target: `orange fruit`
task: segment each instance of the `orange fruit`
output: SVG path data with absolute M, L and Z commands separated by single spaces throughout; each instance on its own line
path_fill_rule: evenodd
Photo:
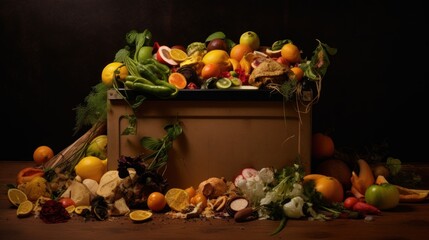
M 286 44 L 281 48 L 281 56 L 287 60 L 288 62 L 292 64 L 297 63 L 301 61 L 301 54 L 299 48 L 295 45 L 292 43 L 290 42 Z
M 114 80 L 118 80 L 125 81 L 126 76 L 129 74 L 127 68 L 123 63 L 119 62 L 114 62 L 107 64 L 103 69 L 101 75 L 101 79 L 104 84 L 109 87 L 113 86 L 113 84 Z
M 38 165 L 40 165 L 47 162 L 48 161 L 54 156 L 54 152 L 53 151 L 50 147 L 42 145 L 36 148 L 33 153 L 33 158 L 34 162 Z
M 290 69 L 294 74 L 294 79 L 297 81 L 299 81 L 303 78 L 304 74 L 304 70 L 303 72 L 302 68 L 298 67 L 293 67 Z
M 203 79 L 207 79 L 211 77 L 216 77 L 220 76 L 221 72 L 221 67 L 219 64 L 213 63 L 207 63 L 209 64 L 205 64 L 201 70 L 201 76 Z
M 343 189 L 350 189 L 351 185 L 351 181 L 352 171 L 349 165 L 344 161 L 339 159 L 334 158 L 331 158 L 324 160 L 317 165 L 316 166 L 315 173 L 321 174 L 332 177 L 336 178 L 343 185 Z
M 149 196 L 147 200 L 147 204 L 149 209 L 155 212 L 157 212 L 162 211 L 165 207 L 167 203 L 166 200 L 165 195 L 159 192 L 152 192 Z
M 185 61 L 188 56 L 186 52 L 181 49 L 177 48 L 171 48 L 170 55 L 172 59 L 179 63 Z
M 178 188 L 171 188 L 166 192 L 165 197 L 167 203 L 170 208 L 175 211 L 179 212 L 188 207 L 189 203 L 189 198 L 188 194 L 184 189 Z
M 233 47 L 231 48 L 230 53 L 230 58 L 234 59 L 238 61 L 240 61 L 243 57 L 244 56 L 248 53 L 253 51 L 251 47 L 249 45 L 245 44 L 237 44 Z
M 203 210 L 207 205 L 207 198 L 203 193 L 199 192 L 197 193 L 191 198 L 190 203 L 195 206 L 199 203 L 201 202 L 202 204 L 201 208 L 202 206 Z
M 321 133 L 314 133 L 312 137 L 312 144 L 311 149 L 312 157 L 317 160 L 322 159 L 328 158 L 333 156 L 335 150 L 335 146 L 333 141 L 331 137 L 325 134 Z
M 315 190 L 321 193 L 324 198 L 328 201 L 332 203 L 337 202 L 342 202 L 344 197 L 344 191 L 342 185 L 336 178 L 328 176 L 323 177 L 319 178 L 315 181 Z
M 194 187 L 192 186 L 189 187 L 184 190 L 188 193 L 189 199 L 189 200 L 196 195 L 196 191 Z
M 187 83 L 186 77 L 182 74 L 178 72 L 173 72 L 175 73 L 171 73 L 168 78 L 168 82 L 173 85 L 177 88 L 180 89 L 184 89 L 186 87 Z

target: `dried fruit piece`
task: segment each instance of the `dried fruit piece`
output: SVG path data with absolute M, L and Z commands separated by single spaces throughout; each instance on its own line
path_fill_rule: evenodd
M 180 212 L 181 211 L 186 208 L 189 204 L 189 198 L 188 194 L 185 190 L 178 188 L 171 188 L 166 192 L 165 197 L 166 201 L 168 205 L 172 210 Z
M 136 221 L 134 222 L 139 222 L 147 220 L 151 218 L 152 217 L 152 213 L 150 211 L 142 210 L 135 210 L 131 212 L 130 212 L 129 216 L 131 220 Z

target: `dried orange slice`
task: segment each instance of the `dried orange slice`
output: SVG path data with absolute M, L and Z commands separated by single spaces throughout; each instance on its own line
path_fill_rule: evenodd
M 171 58 L 177 62 L 180 62 L 178 63 L 185 61 L 188 56 L 187 53 L 180 49 L 176 48 L 172 48 L 170 52 L 170 54 Z
M 8 190 L 8 198 L 10 203 L 17 207 L 23 202 L 27 200 L 28 200 L 27 195 L 22 191 L 16 188 L 11 188 L 9 189 Z
M 17 216 L 20 217 L 24 217 L 29 215 L 33 210 L 34 205 L 33 204 L 31 201 L 27 200 L 26 200 L 19 204 L 19 205 L 17 209 Z
M 188 192 L 183 189 L 177 188 L 172 188 L 167 191 L 165 195 L 166 201 L 168 205 L 172 210 L 180 212 L 184 209 L 189 206 L 189 197 Z
M 143 210 L 135 210 L 131 212 L 130 211 L 129 218 L 132 220 L 136 222 L 139 222 L 147 220 L 151 218 L 153 213 L 149 211 Z

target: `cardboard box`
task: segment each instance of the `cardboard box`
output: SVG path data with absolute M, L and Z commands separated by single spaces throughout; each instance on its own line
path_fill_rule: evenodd
M 128 156 L 136 156 L 146 151 L 141 146 L 139 142 L 143 136 L 160 138 L 165 135 L 164 126 L 177 120 L 182 121 L 183 133 L 173 144 L 173 148 L 170 152 L 167 167 L 164 174 L 171 187 L 178 187 L 185 188 L 191 186 L 197 187 L 200 182 L 210 177 L 224 177 L 228 180 L 233 180 L 243 168 L 250 167 L 258 169 L 265 167 L 281 168 L 292 164 L 300 157 L 302 166 L 310 173 L 311 119 L 311 112 L 298 114 L 293 103 L 285 103 L 281 96 L 274 96 L 269 92 L 259 91 L 242 91 L 199 90 L 181 91 L 177 98 L 165 100 L 153 99 L 148 99 L 141 105 L 137 114 L 137 135 L 120 135 L 128 125 L 127 115 L 133 114 L 130 107 L 114 89 L 108 92 L 109 105 L 108 118 L 108 169 L 117 169 L 117 161 L 121 155 Z

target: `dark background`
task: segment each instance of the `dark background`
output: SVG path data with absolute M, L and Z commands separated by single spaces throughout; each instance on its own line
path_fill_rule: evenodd
M 386 142 L 389 146 L 390 154 L 406 162 L 426 161 L 426 136 L 428 132 L 427 97 L 428 40 L 423 36 L 427 19 L 423 2 L 401 1 L 228 1 L 216 0 L 207 1 L 95 0 L 0 0 L 1 66 L 1 160 L 32 160 L 32 153 L 38 145 L 49 145 L 57 153 L 75 141 L 80 135 L 73 135 L 75 120 L 75 107 L 82 103 L 92 87 L 100 81 L 100 74 L 104 66 L 112 61 L 116 52 L 124 46 L 126 33 L 133 29 L 141 31 L 147 28 L 152 32 L 155 40 L 165 45 L 188 44 L 195 41 L 203 41 L 212 32 L 223 31 L 228 37 L 237 42 L 241 34 L 248 30 L 255 31 L 260 37 L 263 45 L 271 45 L 275 40 L 292 39 L 303 51 L 303 56 L 310 56 L 317 45 L 316 38 L 339 50 L 336 56 L 331 57 L 331 65 L 323 81 L 320 101 L 313 108 L 313 131 L 329 132 L 338 147 L 364 148 Z

